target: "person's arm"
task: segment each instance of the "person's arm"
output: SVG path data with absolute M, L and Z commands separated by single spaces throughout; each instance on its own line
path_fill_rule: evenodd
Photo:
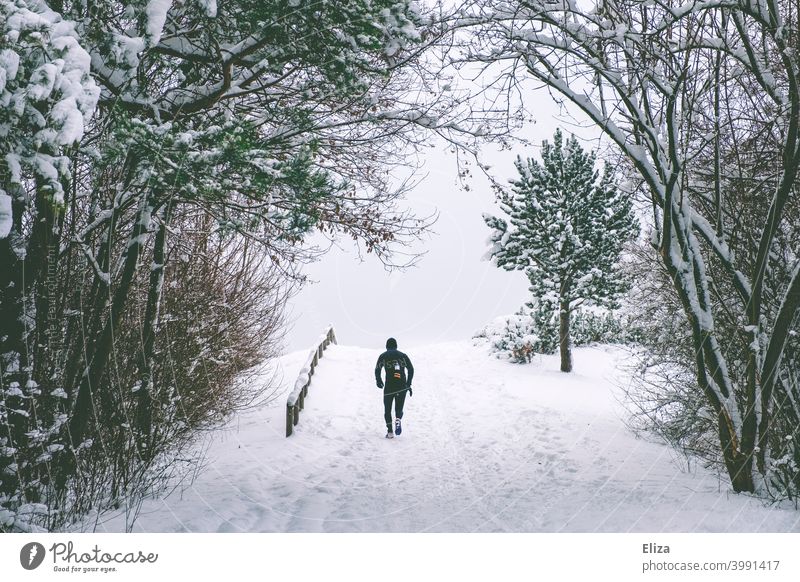
M 406 354 L 405 358 L 407 366 L 406 365 L 408 372 L 407 383 L 407 387 L 410 388 L 411 386 L 412 381 L 414 373 L 414 369 L 410 359 Z
M 383 388 L 383 382 L 381 376 L 381 371 L 383 367 L 383 354 L 378 358 L 375 369 L 375 374 L 376 384 L 378 388 Z

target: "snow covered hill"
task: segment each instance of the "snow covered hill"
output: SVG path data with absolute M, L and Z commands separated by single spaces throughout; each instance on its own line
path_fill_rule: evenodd
M 292 438 L 284 437 L 285 396 L 235 419 L 227 429 L 216 434 L 209 446 L 207 466 L 189 487 L 160 500 L 147 500 L 132 531 L 253 532 L 655 532 L 800 531 L 800 512 L 789 507 L 768 509 L 759 499 L 734 494 L 715 474 L 693 465 L 691 473 L 668 447 L 636 438 L 624 427 L 624 412 L 617 400 L 620 373 L 615 366 L 625 352 L 611 347 L 575 349 L 575 374 L 560 374 L 556 356 L 539 358 L 531 365 L 521 366 L 495 360 L 483 349 L 466 342 L 419 347 L 401 346 L 415 365 L 414 395 L 406 401 L 403 436 L 385 440 L 381 393 L 374 385 L 373 369 L 379 350 L 333 345 L 325 353 L 312 382 L 301 419 Z M 305 351 L 281 358 L 284 392 L 289 390 L 306 355 Z M 124 514 L 99 521 L 96 531 L 125 531 Z

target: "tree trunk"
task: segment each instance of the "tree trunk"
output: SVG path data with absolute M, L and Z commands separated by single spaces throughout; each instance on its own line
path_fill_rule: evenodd
M 752 472 L 753 458 L 752 453 L 740 450 L 744 447 L 736 442 L 736 436 L 728 418 L 721 409 L 718 420 L 719 434 L 725 465 L 731 481 L 732 487 L 735 492 L 755 492 L 755 486 Z
M 78 323 L 79 329 L 77 333 L 82 337 L 81 341 L 75 341 L 68 359 L 64 377 L 64 388 L 70 400 L 74 397 L 73 390 L 79 384 L 80 378 L 88 363 L 85 356 L 94 351 L 96 342 L 101 333 L 104 315 L 111 301 L 112 295 L 110 284 L 110 280 L 112 273 L 112 251 L 118 216 L 118 209 L 113 207 L 98 249 L 95 254 L 100 270 L 109 276 L 105 280 L 95 273 L 92 284 L 87 305 L 82 311 L 89 314 L 85 321 L 82 317 Z
M 572 364 L 570 344 L 570 318 L 569 301 L 560 301 L 559 322 L 559 338 L 561 362 L 561 372 L 571 372 L 572 368 Z
M 162 220 L 155 237 L 147 303 L 143 329 L 143 343 L 139 374 L 140 387 L 138 396 L 137 415 L 137 423 L 140 439 L 140 453 L 144 456 L 150 455 L 144 449 L 149 447 L 152 428 L 153 373 L 155 354 L 155 338 L 159 325 L 159 319 L 165 268 L 167 227 L 170 219 L 172 204 L 167 203 Z
M 25 278 L 35 281 L 26 292 L 26 296 L 32 296 L 35 307 L 35 342 L 32 356 L 32 378 L 41 384 L 55 380 L 60 381 L 61 374 L 56 365 L 60 353 L 61 334 L 57 323 L 56 310 L 58 275 L 57 267 L 60 242 L 57 229 L 59 209 L 45 196 L 39 195 L 37 202 L 37 228 L 32 229 L 30 257 L 34 259 L 33 269 L 26 267 Z M 32 276 L 34 268 L 36 273 Z

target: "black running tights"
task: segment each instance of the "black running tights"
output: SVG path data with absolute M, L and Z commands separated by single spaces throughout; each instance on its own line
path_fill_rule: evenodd
M 396 392 L 393 390 L 390 392 L 384 392 L 384 401 L 385 419 L 388 430 L 393 430 L 392 417 L 392 405 L 394 401 L 396 419 L 397 418 L 401 419 L 403 415 L 403 408 L 407 390 L 403 388 Z

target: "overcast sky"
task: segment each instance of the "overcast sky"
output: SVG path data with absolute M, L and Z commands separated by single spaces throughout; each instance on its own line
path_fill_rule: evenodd
M 361 263 L 353 246 L 345 239 L 342 250 L 334 248 L 319 261 L 306 267 L 305 272 L 316 282 L 307 286 L 290 303 L 291 328 L 286 339 L 286 351 L 310 348 L 328 323 L 333 323 L 340 343 L 381 349 L 389 336 L 395 337 L 401 350 L 433 343 L 468 339 L 494 317 L 515 312 L 528 299 L 527 279 L 521 271 L 506 272 L 483 260 L 489 231 L 482 219 L 482 213 L 499 213 L 488 180 L 482 175 L 474 175 L 467 192 L 458 185 L 455 157 L 443 147 L 430 150 L 421 173 L 428 175 L 408 196 L 408 206 L 424 216 L 436 210 L 440 217 L 434 228 L 435 232 L 418 247 L 427 252 L 417 266 L 403 272 L 387 273 L 379 261 L 369 254 Z M 524 135 L 536 144 L 535 148 L 520 147 L 510 152 L 485 151 L 483 160 L 492 166 L 491 172 L 505 181 L 516 174 L 513 161 L 517 154 L 538 157 L 539 145 L 543 139 L 551 140 L 557 126 L 586 139 L 597 138 L 597 130 L 577 127 L 557 118 L 558 108 L 546 91 L 540 89 L 529 96 L 535 102 L 525 104 L 537 115 L 536 123 L 526 128 Z M 596 141 L 586 141 L 583 147 L 596 149 Z

